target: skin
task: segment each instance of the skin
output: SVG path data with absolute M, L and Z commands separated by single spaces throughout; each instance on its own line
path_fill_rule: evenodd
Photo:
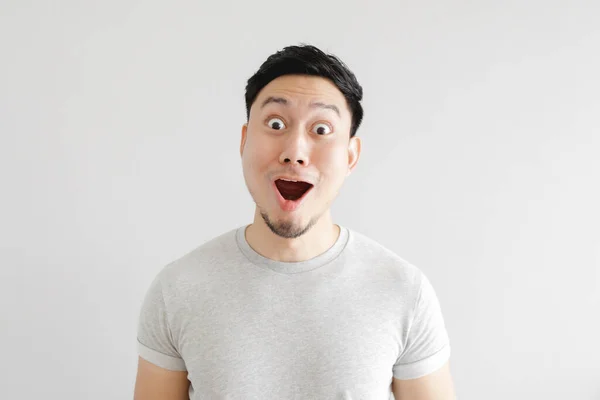
M 251 247 L 260 254 L 273 260 L 285 262 L 296 262 L 308 260 L 323 253 L 334 244 L 340 233 L 339 226 L 333 223 L 330 208 L 345 180 L 356 167 L 361 152 L 361 140 L 357 137 L 350 138 L 351 114 L 344 96 L 332 82 L 320 77 L 293 75 L 287 75 L 275 79 L 263 88 L 252 105 L 248 122 L 242 126 L 240 152 L 245 183 L 256 205 L 254 221 L 246 230 L 246 238 Z M 281 173 L 308 178 L 315 185 L 299 208 L 290 212 L 282 210 L 272 187 L 273 176 Z M 288 103 L 270 102 L 263 107 L 263 102 L 270 97 L 285 99 Z M 335 106 L 340 113 L 322 106 L 310 107 L 315 102 Z

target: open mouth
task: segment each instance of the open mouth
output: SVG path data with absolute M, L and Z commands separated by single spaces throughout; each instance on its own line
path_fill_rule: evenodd
M 294 201 L 299 199 L 309 190 L 314 186 L 310 183 L 298 181 L 300 182 L 289 181 L 281 179 L 275 180 L 275 184 L 282 197 L 287 200 L 291 200 Z

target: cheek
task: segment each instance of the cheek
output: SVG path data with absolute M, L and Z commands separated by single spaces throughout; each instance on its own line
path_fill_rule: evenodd
M 256 140 L 252 140 L 249 138 L 245 145 L 243 157 L 242 156 L 244 171 L 249 175 L 248 177 L 253 180 L 260 180 L 260 175 L 264 175 L 267 172 L 269 164 L 271 163 L 274 156 L 274 148 L 264 141 Z
M 337 150 L 337 149 L 331 152 L 322 154 L 317 161 L 319 166 L 319 169 L 324 177 L 332 187 L 330 188 L 333 190 L 337 189 L 337 186 L 341 184 L 345 179 L 348 167 L 348 154 L 346 149 Z

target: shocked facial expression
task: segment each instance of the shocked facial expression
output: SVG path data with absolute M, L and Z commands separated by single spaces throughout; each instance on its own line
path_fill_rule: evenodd
M 262 89 L 252 105 L 248 122 L 242 129 L 241 153 L 244 177 L 247 187 L 257 206 L 263 219 L 272 231 L 281 237 L 292 238 L 301 236 L 317 223 L 322 215 L 327 212 L 346 178 L 356 165 L 360 152 L 360 141 L 358 137 L 350 138 L 352 116 L 344 96 L 331 80 L 320 77 L 301 75 L 286 75 L 275 79 Z

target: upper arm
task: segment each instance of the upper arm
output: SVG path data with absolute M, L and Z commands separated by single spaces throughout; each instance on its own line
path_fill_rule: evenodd
M 180 337 L 178 320 L 169 310 L 168 306 L 169 292 L 163 292 L 163 282 L 164 274 L 159 274 L 153 281 L 146 293 L 139 316 L 137 340 L 138 356 L 138 366 L 134 392 L 134 400 L 189 400 L 190 383 L 187 378 L 188 374 L 184 359 L 179 351 L 178 341 Z
M 448 360 L 442 367 L 430 374 L 415 379 L 401 380 L 394 377 L 392 383 L 392 389 L 395 400 L 456 400 L 453 381 L 451 377 Z
M 188 400 L 189 396 L 188 392 L 190 383 L 187 377 L 187 371 L 171 371 L 157 366 L 139 357 L 137 374 L 134 392 L 134 400 Z

